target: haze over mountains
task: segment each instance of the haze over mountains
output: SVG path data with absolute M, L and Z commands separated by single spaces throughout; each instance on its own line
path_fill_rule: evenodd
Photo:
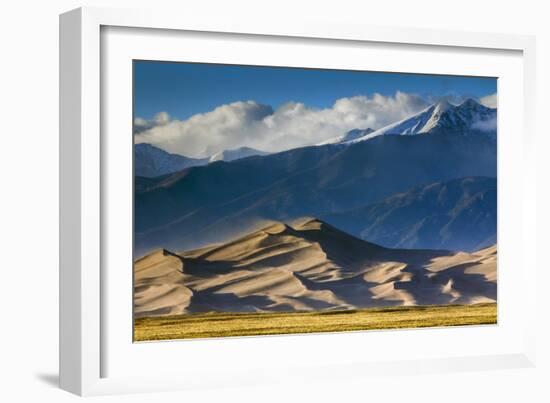
M 468 177 L 421 186 L 402 193 L 395 194 L 378 202 L 362 207 L 331 214 L 321 217 L 326 221 L 351 234 L 365 240 L 374 240 L 379 243 L 399 248 L 416 248 L 420 243 L 422 248 L 473 251 L 496 242 L 497 213 L 496 209 L 497 195 L 497 184 L 495 178 L 479 177 Z
M 222 161 L 201 161 L 192 166 L 185 166 L 165 175 L 140 175 L 138 169 L 140 162 L 136 150 L 135 252 L 138 257 L 158 247 L 181 251 L 227 240 L 258 228 L 261 224 L 271 220 L 288 222 L 303 216 L 320 217 L 334 226 L 368 241 L 395 248 L 424 248 L 472 251 L 496 243 L 496 111 L 469 100 L 458 106 L 440 103 L 404 120 L 375 131 L 368 129 L 353 130 L 321 145 L 305 147 L 268 155 L 245 151 L 233 159 L 231 152 L 223 152 Z
M 232 312 L 333 310 L 347 310 L 366 307 L 396 305 L 464 304 L 496 301 L 496 246 L 472 253 L 420 250 L 387 249 L 353 237 L 317 219 L 305 218 L 290 225 L 275 222 L 229 242 L 177 254 L 162 248 L 135 261 L 135 316 L 141 317 L 215 311 Z

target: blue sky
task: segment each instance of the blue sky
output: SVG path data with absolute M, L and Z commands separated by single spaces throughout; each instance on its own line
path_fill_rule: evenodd
M 210 111 L 220 105 L 240 101 L 253 100 L 261 104 L 267 104 L 275 108 L 289 101 L 304 103 L 310 107 L 322 108 L 331 107 L 338 98 L 375 94 L 392 95 L 397 91 L 416 94 L 426 98 L 435 98 L 447 96 L 480 98 L 496 92 L 497 80 L 493 78 L 451 76 L 327 70 L 267 67 L 140 61 L 135 61 L 134 66 L 134 100 L 135 116 L 149 119 L 159 112 L 167 112 L 171 117 L 183 120 L 195 114 Z

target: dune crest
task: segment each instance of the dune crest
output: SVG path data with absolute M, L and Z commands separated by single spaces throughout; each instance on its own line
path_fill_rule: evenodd
M 135 316 L 142 317 L 213 311 L 226 312 L 345 310 L 360 308 L 398 305 L 465 304 L 496 301 L 496 245 L 471 253 L 430 250 L 411 250 L 389 249 L 356 238 L 314 218 L 304 218 L 289 224 L 276 222 L 229 242 L 180 253 L 159 249 L 136 261 L 134 266 Z

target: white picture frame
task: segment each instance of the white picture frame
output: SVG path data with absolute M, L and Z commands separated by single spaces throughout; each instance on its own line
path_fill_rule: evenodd
M 105 93 L 126 91 L 103 79 L 106 41 L 101 32 L 112 27 L 119 29 L 145 29 L 168 34 L 167 45 L 178 40 L 177 33 L 193 32 L 194 37 L 216 32 L 217 38 L 234 35 L 275 42 L 297 41 L 307 46 L 310 40 L 329 41 L 334 48 L 348 44 L 374 44 L 379 47 L 398 45 L 438 49 L 465 49 L 483 56 L 487 52 L 513 52 L 515 63 L 509 76 L 521 74 L 521 83 L 509 81 L 518 97 L 514 102 L 522 106 L 520 116 L 501 121 L 499 103 L 499 128 L 514 125 L 520 132 L 514 142 L 499 148 L 499 155 L 519 149 L 520 155 L 514 158 L 516 172 L 513 177 L 499 164 L 499 259 L 520 264 L 518 279 L 536 275 L 536 253 L 525 253 L 536 245 L 535 188 L 533 155 L 534 145 L 535 59 L 535 40 L 529 36 L 375 27 L 311 21 L 287 22 L 239 19 L 213 20 L 153 10 L 122 10 L 98 8 L 82 8 L 60 15 L 60 383 L 63 389 L 81 395 L 124 393 L 253 384 L 270 382 L 269 370 L 256 371 L 253 355 L 274 351 L 273 360 L 279 367 L 277 382 L 292 382 L 299 368 L 298 358 L 279 371 L 284 362 L 276 362 L 278 345 L 291 345 L 308 360 L 307 378 L 322 379 L 327 368 L 337 368 L 341 375 L 368 376 L 374 374 L 390 374 L 521 367 L 533 366 L 535 361 L 535 284 L 524 282 L 522 290 L 522 308 L 531 314 L 500 324 L 502 312 L 499 276 L 499 325 L 483 334 L 457 329 L 452 337 L 499 337 L 507 335 L 506 330 L 513 328 L 514 343 L 504 344 L 485 354 L 482 349 L 465 349 L 453 352 L 435 349 L 434 353 L 380 361 L 363 359 L 360 355 L 348 361 L 326 358 L 318 362 L 308 354 L 305 340 L 321 340 L 325 343 L 361 343 L 364 337 L 391 338 L 395 332 L 387 332 L 242 338 L 232 340 L 186 341 L 175 343 L 149 343 L 157 346 L 135 348 L 116 344 L 115 338 L 125 338 L 127 334 L 113 335 L 106 328 L 114 322 L 108 319 L 120 314 L 113 311 L 109 296 L 117 282 L 106 271 L 110 260 L 104 232 L 113 215 L 107 215 L 110 187 L 108 178 L 114 177 L 107 150 L 117 146 L 104 137 L 111 127 L 104 109 Z M 228 345 L 234 351 L 252 350 L 251 356 L 230 367 L 222 366 L 207 382 L 200 376 L 209 370 L 207 366 L 200 367 L 195 376 L 177 374 L 168 361 L 171 351 L 179 350 L 195 361 L 200 354 L 215 351 L 227 360 L 231 359 Z M 166 370 L 159 378 L 146 373 L 133 373 L 122 365 L 115 371 L 110 369 L 108 362 L 131 360 L 131 354 L 155 354 L 158 361 L 165 364 Z M 504 208 L 514 213 L 514 217 L 501 214 L 501 178 L 509 176 L 514 188 L 509 190 L 514 202 L 504 202 Z M 442 330 L 409 331 L 408 336 L 420 340 L 441 337 Z M 512 242 L 511 234 L 521 247 L 501 254 L 501 237 Z M 157 58 L 169 57 L 169 45 L 167 53 L 159 52 Z M 116 106 L 116 102 L 108 96 L 109 105 Z

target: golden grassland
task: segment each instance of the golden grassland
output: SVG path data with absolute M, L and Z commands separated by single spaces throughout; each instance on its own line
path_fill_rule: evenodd
M 497 303 L 487 304 L 434 306 L 407 306 L 365 309 L 348 311 L 288 312 L 276 313 L 210 313 L 144 318 L 136 319 L 134 325 L 134 337 L 135 341 L 241 336 L 348 331 L 383 329 L 413 328 L 489 324 L 497 324 Z

